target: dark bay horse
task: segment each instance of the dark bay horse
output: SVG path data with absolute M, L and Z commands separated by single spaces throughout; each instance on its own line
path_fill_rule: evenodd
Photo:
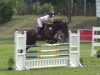
M 58 40 L 58 32 L 64 33 L 64 38 L 67 38 L 67 40 L 69 35 L 68 34 L 68 25 L 69 21 L 68 23 L 60 21 L 54 21 L 53 24 L 49 24 L 44 27 L 43 25 L 43 30 L 41 34 L 41 39 L 45 39 L 48 43 L 52 44 L 57 42 Z M 36 44 L 37 39 L 38 41 L 38 36 L 37 38 L 38 34 L 37 29 L 33 29 L 25 31 L 27 32 L 27 42 L 26 40 L 27 45 L 32 45 Z

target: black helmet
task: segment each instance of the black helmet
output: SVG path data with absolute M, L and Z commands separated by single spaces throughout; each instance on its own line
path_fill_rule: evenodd
M 49 14 L 47 15 L 54 16 L 54 12 L 49 12 Z

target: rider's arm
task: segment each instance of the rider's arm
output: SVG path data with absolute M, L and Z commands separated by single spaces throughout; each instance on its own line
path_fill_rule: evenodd
M 44 18 L 43 23 L 49 24 L 53 23 L 53 18 L 49 18 L 49 16 L 47 14 Z
M 47 22 L 48 24 L 52 24 L 53 22 L 53 18 L 49 18 Z

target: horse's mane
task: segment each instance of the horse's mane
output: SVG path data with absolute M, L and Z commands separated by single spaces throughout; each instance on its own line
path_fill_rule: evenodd
M 62 23 L 64 21 L 60 20 L 54 20 L 53 24 L 54 23 Z
M 53 25 L 54 29 L 59 30 L 61 30 L 62 28 L 62 30 L 66 28 L 68 29 L 67 23 L 62 21 L 63 20 L 55 20 L 53 23 Z

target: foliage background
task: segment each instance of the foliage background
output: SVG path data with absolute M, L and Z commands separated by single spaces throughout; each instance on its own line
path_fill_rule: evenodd
M 4 23 L 10 21 L 13 15 L 33 15 L 31 14 L 38 15 L 42 15 L 46 14 L 51 11 L 54 11 L 55 13 L 55 15 L 64 16 L 69 16 L 67 17 L 76 16 L 95 16 L 96 14 L 95 9 L 96 11 L 96 7 L 95 0 L 0 0 L 0 23 Z

